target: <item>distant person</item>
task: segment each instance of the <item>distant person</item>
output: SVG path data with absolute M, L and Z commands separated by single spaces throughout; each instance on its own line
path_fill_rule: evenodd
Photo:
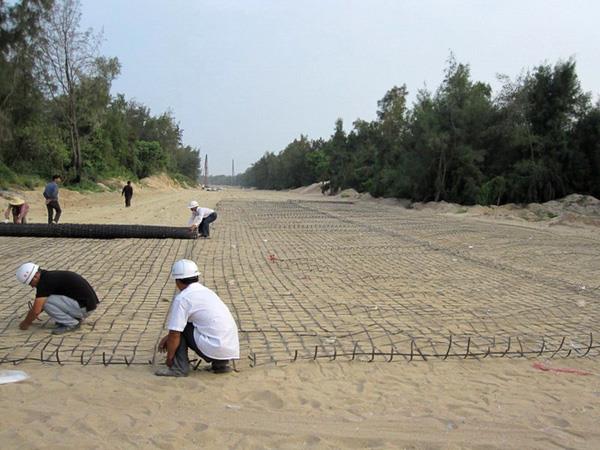
M 59 189 L 58 185 L 61 181 L 61 175 L 53 175 L 52 181 L 47 184 L 43 193 L 43 195 L 46 200 L 46 204 L 48 215 L 48 224 L 57 223 L 59 221 L 62 211 L 58 201 Z
M 28 213 L 29 209 L 29 205 L 22 199 L 17 197 L 13 197 L 8 199 L 9 204 L 4 214 L 5 218 L 4 222 L 8 224 L 10 216 L 12 212 L 13 224 L 26 224 L 27 222 L 26 217 Z
M 24 320 L 19 325 L 19 329 L 26 330 L 43 310 L 56 322 L 56 327 L 51 334 L 62 334 L 75 330 L 80 327 L 81 322 L 95 310 L 99 302 L 97 295 L 89 283 L 80 275 L 74 272 L 66 271 L 49 271 L 43 270 L 35 263 L 29 262 L 20 266 L 16 273 L 17 280 L 36 289 L 35 299 L 32 306 Z
M 131 185 L 131 181 L 127 181 L 127 184 L 123 187 L 122 192 L 122 196 L 126 197 L 125 198 L 125 204 L 126 208 L 131 206 L 131 201 L 133 194 L 133 188 Z
M 166 351 L 166 366 L 157 370 L 155 375 L 178 377 L 187 376 L 189 369 L 188 348 L 190 348 L 204 360 L 210 363 L 214 373 L 225 373 L 231 371 L 229 364 L 231 359 L 239 359 L 239 342 L 237 325 L 230 311 L 215 292 L 199 283 L 200 274 L 197 266 L 193 261 L 184 259 L 175 262 L 172 267 L 171 277 L 175 282 L 176 288 L 180 291 L 174 298 L 167 319 L 168 334 L 162 338 L 158 346 L 161 351 Z
M 200 207 L 197 201 L 194 200 L 190 202 L 188 208 L 191 210 L 192 214 L 189 220 L 188 225 L 192 231 L 197 230 L 200 237 L 205 238 L 210 238 L 210 223 L 214 222 L 217 218 L 217 215 L 215 211 L 209 208 Z

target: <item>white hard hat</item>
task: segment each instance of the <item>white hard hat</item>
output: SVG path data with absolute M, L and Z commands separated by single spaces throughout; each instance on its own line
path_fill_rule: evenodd
M 29 284 L 35 275 L 38 271 L 40 265 L 30 262 L 22 264 L 16 271 L 16 276 L 18 281 L 24 284 Z
M 188 208 L 197 208 L 199 205 L 197 201 L 194 200 L 190 202 Z
M 183 259 L 175 262 L 172 267 L 171 276 L 175 280 L 179 279 L 183 279 L 187 278 L 196 277 L 200 275 L 197 265 L 192 260 Z

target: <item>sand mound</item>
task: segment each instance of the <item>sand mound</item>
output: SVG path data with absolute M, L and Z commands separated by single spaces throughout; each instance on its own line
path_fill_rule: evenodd
M 432 201 L 424 203 L 420 202 L 416 202 L 412 204 L 412 208 L 418 210 L 427 210 L 434 211 L 440 213 L 450 213 L 465 212 L 463 206 L 454 203 L 450 203 L 443 201 L 435 202 Z
M 395 198 L 391 197 L 387 198 L 379 198 L 373 197 L 370 193 L 360 193 L 360 201 L 374 202 L 381 205 L 394 206 L 401 207 L 407 209 L 412 208 L 412 201 L 409 199 Z
M 344 198 L 358 199 L 361 198 L 361 194 L 356 191 L 357 190 L 351 189 L 346 189 L 337 194 L 337 197 Z
M 8 200 L 14 197 L 18 197 L 23 198 L 25 199 L 25 195 L 22 193 L 18 191 L 14 190 L 0 190 L 0 198 Z
M 600 200 L 592 196 L 577 194 L 572 194 L 560 199 L 547 202 L 542 204 L 538 203 L 532 203 L 525 205 L 519 205 L 512 203 L 499 206 L 484 206 L 480 205 L 468 206 L 443 201 L 435 202 L 412 202 L 408 199 L 386 198 L 376 198 L 367 192 L 360 193 L 353 189 L 346 189 L 334 196 L 338 198 L 360 200 L 395 206 L 422 211 L 427 211 L 442 214 L 458 214 L 479 217 L 492 217 L 513 220 L 522 220 L 528 222 L 541 222 L 550 225 L 567 225 L 600 227 Z M 321 194 L 322 183 L 314 183 L 289 191 L 298 194 Z
M 517 219 L 529 222 L 539 222 L 551 225 L 589 226 L 596 227 L 600 226 L 600 201 L 592 196 L 576 194 L 572 194 L 563 198 L 543 203 L 532 203 L 525 205 L 508 204 L 500 206 L 478 206 L 462 207 L 467 209 L 469 215 L 478 216 L 489 216 L 500 217 L 508 219 Z
M 558 225 L 585 226 L 600 227 L 600 217 L 592 217 L 568 212 L 563 214 L 559 217 L 551 222 L 550 225 Z
M 144 187 L 154 189 L 180 189 L 182 188 L 181 184 L 176 181 L 165 174 L 158 174 L 160 175 L 155 175 L 141 179 L 139 183 L 141 187 Z
M 493 214 L 493 209 L 490 207 L 483 206 L 479 205 L 478 205 L 473 206 L 468 208 L 468 212 L 469 214 L 478 215 L 488 215 Z
M 547 202 L 540 206 L 546 210 L 555 214 L 560 214 L 568 212 L 571 213 L 589 216 L 600 216 L 600 200 L 599 200 L 592 196 L 576 194 L 572 194 L 561 199 Z
M 322 192 L 322 183 L 318 182 L 310 185 L 301 187 L 291 190 L 291 192 L 299 194 L 321 194 Z
M 112 191 L 117 190 L 121 190 L 126 184 L 128 180 L 117 178 L 110 178 L 108 179 L 103 179 L 96 183 L 98 185 L 104 189 Z M 133 182 L 131 183 L 135 186 Z

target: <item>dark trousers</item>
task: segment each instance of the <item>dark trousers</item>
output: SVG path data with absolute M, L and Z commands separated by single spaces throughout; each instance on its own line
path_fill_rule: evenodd
M 133 197 L 129 196 L 125 196 L 125 205 L 126 207 L 130 207 L 131 205 L 131 198 Z
M 229 360 L 216 360 L 205 355 L 198 349 L 194 337 L 194 325 L 189 321 L 181 334 L 180 343 L 176 351 L 172 368 L 173 369 L 182 373 L 187 374 L 189 370 L 188 348 L 192 349 L 194 352 L 204 360 L 211 363 L 213 370 L 228 366 Z
M 48 224 L 54 223 L 58 223 L 62 211 L 60 206 L 58 200 L 52 200 L 46 204 L 48 215 Z M 56 213 L 54 216 L 54 211 L 56 211 Z
M 208 216 L 204 218 L 200 224 L 199 231 L 199 235 L 205 237 L 209 237 L 210 233 L 210 228 L 209 230 L 210 223 L 214 222 L 217 218 L 217 215 L 215 211 Z

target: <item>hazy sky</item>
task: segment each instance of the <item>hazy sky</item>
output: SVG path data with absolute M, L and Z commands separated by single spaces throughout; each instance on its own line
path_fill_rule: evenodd
M 600 1 L 505 0 L 487 1 L 319 0 L 82 0 L 82 26 L 105 31 L 101 54 L 119 57 L 123 71 L 113 85 L 113 94 L 120 93 L 149 107 L 155 116 L 170 109 L 184 131 L 184 144 L 200 148 L 202 155 L 208 154 L 210 175 L 231 173 L 232 158 L 239 174 L 268 151 L 278 152 L 302 133 L 313 139 L 331 136 L 336 118 L 341 117 L 348 131 L 355 119 L 374 120 L 378 102 L 392 86 L 406 84 L 413 98 L 417 90 L 425 86 L 434 91 L 439 86 L 450 50 L 459 62 L 469 63 L 473 80 L 488 82 L 497 91 L 496 75 L 501 72 L 513 78 L 534 66 L 575 57 L 582 86 L 597 99 L 600 91 Z

